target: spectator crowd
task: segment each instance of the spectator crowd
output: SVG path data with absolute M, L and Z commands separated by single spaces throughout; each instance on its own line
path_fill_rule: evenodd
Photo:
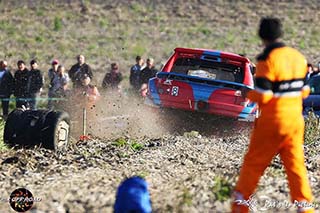
M 39 99 L 44 90 L 44 77 L 43 72 L 38 69 L 38 60 L 34 59 L 30 61 L 30 70 L 22 59 L 17 62 L 17 69 L 13 72 L 8 69 L 8 63 L 4 60 L 0 61 L 0 97 L 2 105 L 2 116 L 5 120 L 9 112 L 9 101 L 15 101 L 15 108 L 27 108 L 35 110 Z M 87 97 L 87 102 L 92 104 L 99 98 L 100 94 L 97 87 L 91 84 L 94 75 L 89 63 L 87 65 L 84 54 L 76 56 L 77 62 L 67 71 L 66 67 L 60 64 L 59 60 L 55 59 L 51 62 L 51 67 L 47 73 L 47 77 L 49 86 L 48 91 L 48 109 L 53 109 L 58 108 L 62 101 L 68 99 L 72 96 L 81 97 L 80 94 Z M 129 82 L 133 91 L 143 97 L 147 96 L 148 83 L 149 79 L 155 76 L 158 71 L 155 67 L 153 58 L 147 58 L 146 64 L 141 56 L 136 56 L 136 63 L 130 68 L 129 75 Z M 123 80 L 123 73 L 120 71 L 119 64 L 115 62 L 110 64 L 110 71 L 106 72 L 101 85 L 102 89 L 121 94 L 122 90 L 121 83 Z M 320 62 L 315 66 L 308 64 L 308 73 L 306 77 L 307 82 L 312 77 L 320 75 Z M 14 94 L 14 98 L 10 97 Z
M 30 67 L 22 60 L 17 61 L 17 67 L 15 71 L 8 70 L 8 62 L 4 60 L 0 61 L 0 96 L 2 104 L 2 117 L 6 119 L 9 112 L 9 105 L 10 101 L 15 101 L 15 107 L 20 108 L 37 109 L 37 104 L 40 99 L 40 95 L 44 92 L 45 79 L 44 73 L 38 69 L 38 62 L 35 58 L 30 61 Z M 94 74 L 89 64 L 87 64 L 84 55 L 79 55 L 76 57 L 77 61 L 68 71 L 56 58 L 51 62 L 51 66 L 47 73 L 48 85 L 48 109 L 53 109 L 57 108 L 61 102 L 72 97 L 86 97 L 86 103 L 93 103 L 100 98 L 100 94 L 97 87 L 91 84 Z M 131 67 L 130 72 L 129 82 L 133 90 L 137 94 L 146 95 L 148 80 L 156 75 L 156 71 L 154 64 L 154 59 L 150 58 L 146 59 L 146 65 L 144 65 L 144 61 L 140 56 L 136 56 L 136 64 Z M 105 90 L 113 92 L 122 93 L 121 83 L 123 79 L 123 75 L 119 68 L 119 63 L 111 63 L 110 69 L 103 78 L 101 87 Z

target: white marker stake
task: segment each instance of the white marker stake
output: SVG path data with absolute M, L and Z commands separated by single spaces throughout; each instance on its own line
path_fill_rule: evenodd
M 85 136 L 86 134 L 86 123 L 87 117 L 86 113 L 86 109 L 84 106 L 83 111 L 83 134 L 81 134 Z

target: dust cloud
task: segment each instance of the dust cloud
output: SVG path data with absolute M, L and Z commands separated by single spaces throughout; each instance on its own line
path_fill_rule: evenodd
M 145 104 L 142 97 L 132 92 L 126 93 L 118 93 L 114 91 L 101 91 L 100 99 L 93 105 L 86 108 L 86 135 L 90 135 L 94 137 L 103 138 L 109 138 L 128 137 L 132 138 L 145 137 L 152 138 L 157 137 L 161 137 L 168 134 L 173 135 L 182 135 L 187 132 L 194 131 L 198 132 L 202 135 L 207 136 L 229 136 L 235 134 L 249 133 L 253 123 L 235 121 L 236 119 L 196 112 L 186 112 L 181 110 L 165 109 L 156 108 Z M 70 114 L 71 120 L 71 136 L 77 139 L 83 134 L 83 97 L 75 97 L 63 108 Z
M 112 91 L 101 91 L 101 98 L 92 106 L 86 108 L 87 120 L 86 130 L 87 134 L 97 137 L 103 138 L 107 137 L 110 138 L 126 136 L 124 137 L 159 137 L 168 132 L 166 125 L 160 110 L 144 104 L 144 100 L 136 94 L 122 94 Z M 82 106 L 76 105 L 69 109 L 68 111 L 71 116 L 72 128 L 72 136 L 76 138 L 82 134 L 83 124 L 83 115 L 81 107 Z M 81 103 L 81 100 L 75 102 Z

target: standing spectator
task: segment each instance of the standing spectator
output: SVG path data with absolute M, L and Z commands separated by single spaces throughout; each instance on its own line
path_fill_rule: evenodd
M 119 91 L 120 93 L 120 85 L 119 85 L 122 80 L 123 79 L 122 74 L 119 70 L 119 66 L 118 63 L 112 63 L 111 66 L 111 71 L 107 73 L 106 74 L 104 78 L 102 83 L 102 87 L 108 89 L 108 88 Z
M 87 74 L 92 81 L 93 74 L 91 69 L 89 65 L 85 63 L 85 57 L 82 55 L 78 55 L 77 58 L 78 63 L 74 64 L 71 68 L 68 73 L 70 78 L 71 78 L 74 87 L 78 87 L 81 86 L 81 81 L 79 77 L 82 76 L 84 75 L 82 74 Z
M 320 62 L 318 62 L 317 67 L 313 68 L 313 72 L 310 74 L 310 78 L 315 77 L 313 76 L 318 76 L 320 73 Z
M 68 75 L 65 71 L 65 67 L 61 65 L 59 65 L 56 73 L 51 81 L 51 86 L 49 89 L 48 95 L 49 97 L 48 108 L 51 109 L 53 108 L 54 103 L 59 103 L 59 101 L 53 101 L 49 99 L 56 98 L 62 98 L 66 97 L 66 95 L 68 88 L 68 83 L 70 80 Z
M 307 81 L 312 77 L 314 72 L 314 68 L 313 68 L 312 64 L 308 63 L 307 66 L 307 72 L 306 79 Z
M 86 127 L 88 126 L 90 129 L 96 121 L 95 119 L 97 115 L 95 106 L 100 97 L 100 94 L 96 86 L 90 84 L 91 80 L 89 76 L 86 74 L 84 74 L 77 77 L 81 80 L 81 85 L 74 88 L 73 88 L 71 96 L 68 100 L 69 100 L 69 104 L 68 105 L 72 107 L 67 111 L 72 115 L 70 116 L 74 117 L 78 122 L 82 122 L 84 117 L 82 116 L 85 114 L 82 114 L 84 109 L 86 110 L 86 116 L 85 123 L 81 123 Z M 80 132 L 80 128 L 79 130 L 80 125 L 76 125 L 74 128 L 75 133 L 76 132 Z
M 11 73 L 7 68 L 7 62 L 5 61 L 0 61 L 0 97 L 2 100 L 2 106 L 3 118 L 6 119 L 8 115 L 9 107 L 9 99 L 11 95 L 13 92 L 14 81 L 13 77 Z
M 140 84 L 140 72 L 141 72 L 144 61 L 143 60 L 141 57 L 142 56 L 137 56 L 136 59 L 136 64 L 131 67 L 130 71 L 130 75 L 129 80 L 130 80 L 130 84 L 135 90 L 139 90 L 141 85 Z
M 26 68 L 25 63 L 24 61 L 20 60 L 17 63 L 18 70 L 15 72 L 14 77 L 14 95 L 16 98 L 16 108 L 28 107 L 28 103 L 26 99 L 28 96 L 28 86 L 29 70 Z
M 54 59 L 51 64 L 52 66 L 48 71 L 48 77 L 51 85 L 51 82 L 54 78 L 57 73 L 59 64 L 59 61 L 56 59 Z M 51 86 L 50 84 L 49 86 Z
M 139 75 L 140 80 L 140 84 L 147 84 L 150 78 L 151 78 L 155 77 L 157 72 L 158 72 L 155 68 L 154 63 L 154 59 L 152 58 L 148 58 L 146 62 L 146 66 L 140 73 L 140 77 Z
M 54 98 L 50 95 L 53 95 L 52 89 L 51 89 L 53 86 L 53 81 L 55 78 L 55 77 L 58 73 L 59 61 L 56 59 L 54 59 L 51 64 L 52 66 L 48 71 L 49 86 L 48 99 L 48 108 L 51 109 L 52 109 L 52 102 L 51 98 Z
M 82 84 L 74 89 L 74 94 L 75 98 L 84 97 L 86 98 L 84 100 L 80 100 L 80 104 L 84 104 L 87 108 L 91 108 L 99 98 L 100 96 L 100 94 L 96 86 L 89 84 L 91 83 L 91 79 L 88 74 L 84 74 L 78 77 Z
M 139 75 L 141 88 L 140 91 L 142 96 L 145 97 L 147 92 L 149 79 L 150 79 L 156 76 L 157 70 L 155 68 L 154 63 L 154 59 L 152 58 L 148 58 L 146 62 L 146 66 L 140 73 L 140 77 Z
M 32 59 L 30 63 L 31 69 L 29 72 L 28 81 L 28 97 L 30 100 L 28 101 L 30 109 L 35 110 L 36 108 L 37 102 L 36 100 L 39 96 L 43 86 L 43 77 L 40 70 L 38 69 L 38 65 L 36 60 Z

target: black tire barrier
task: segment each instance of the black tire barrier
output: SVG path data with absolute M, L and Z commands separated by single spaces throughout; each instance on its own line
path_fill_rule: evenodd
M 9 114 L 7 120 L 5 124 L 4 133 L 4 143 L 11 147 L 24 147 L 29 148 L 37 145 L 48 149 L 55 150 L 62 150 L 66 149 L 69 141 L 70 125 L 70 120 L 69 115 L 65 112 L 56 111 L 48 110 L 30 110 L 16 109 Z

